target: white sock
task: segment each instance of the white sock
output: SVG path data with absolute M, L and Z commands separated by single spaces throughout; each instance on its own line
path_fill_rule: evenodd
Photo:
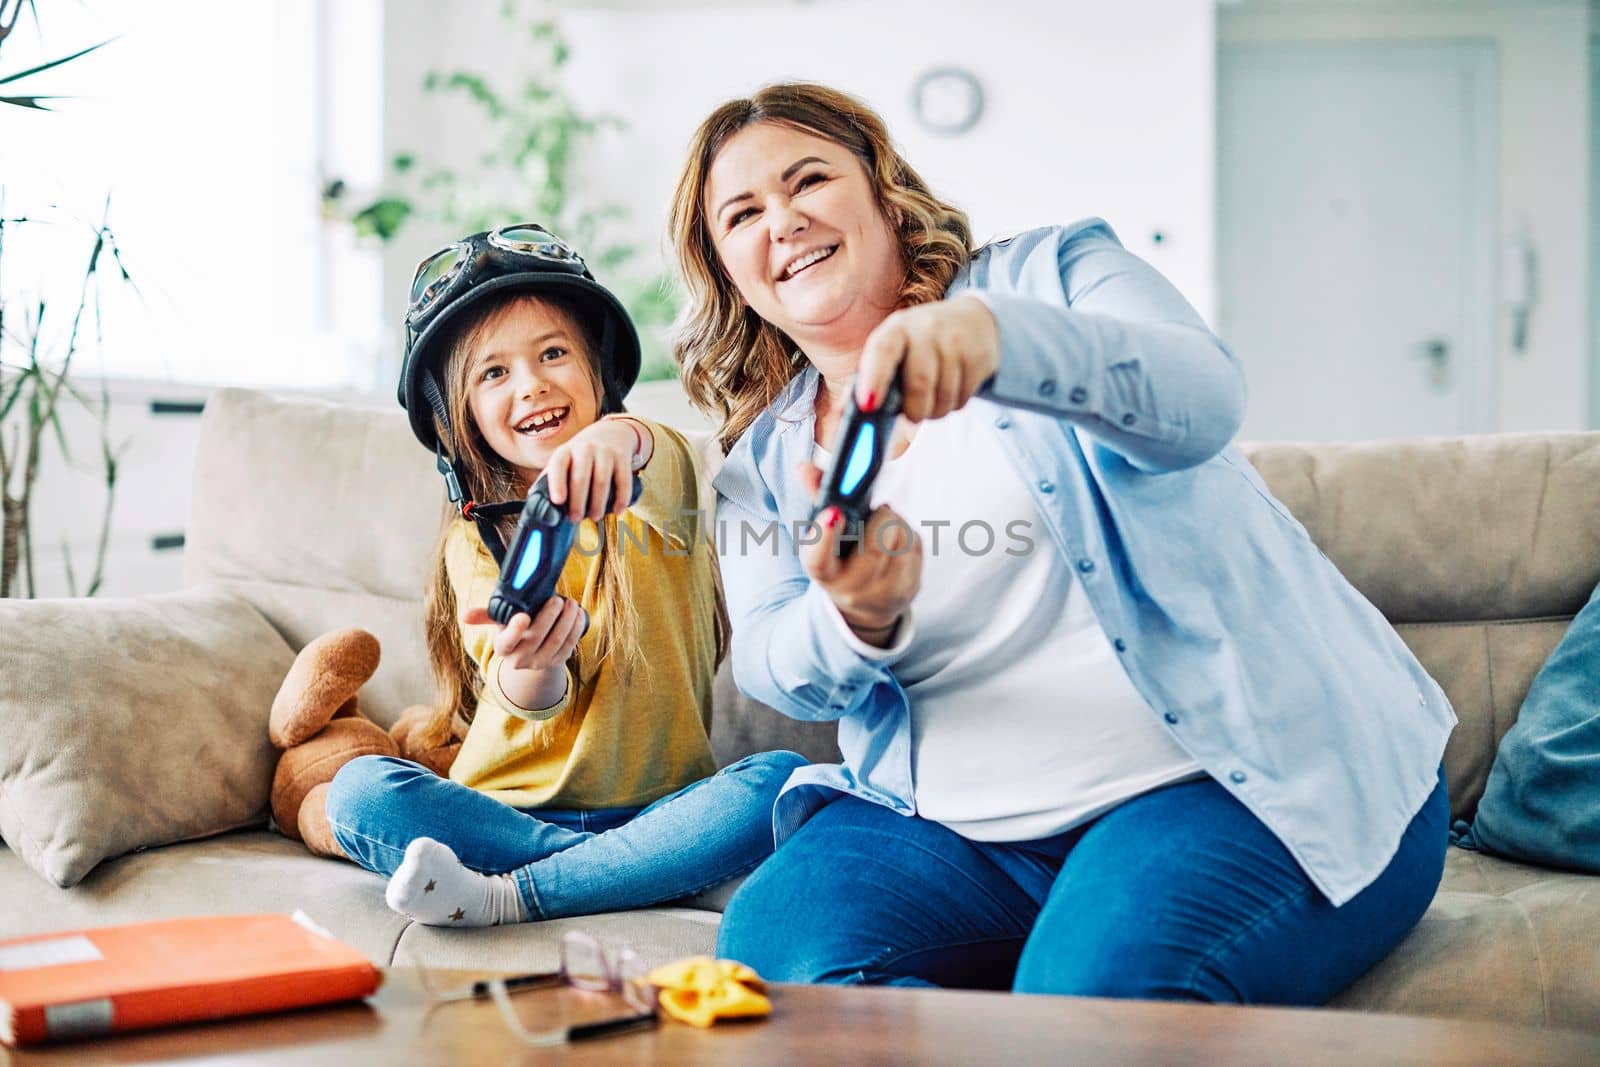
M 527 916 L 516 883 L 509 874 L 490 875 L 480 874 L 465 867 L 449 847 L 433 839 L 422 837 L 412 841 L 407 848 L 403 861 L 388 883 L 385 898 L 391 908 L 425 925 L 475 927 L 527 921 Z

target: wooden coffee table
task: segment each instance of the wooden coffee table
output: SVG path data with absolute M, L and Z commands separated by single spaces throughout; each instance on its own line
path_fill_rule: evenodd
M 769 1019 L 700 1030 L 664 1018 L 659 1028 L 548 1050 L 526 1048 L 504 1028 L 491 1001 L 433 1004 L 427 991 L 463 985 L 484 972 L 395 970 L 378 994 L 366 1003 L 194 1026 L 9 1054 L 15 1064 L 197 1062 L 318 1064 L 393 1063 L 489 1064 L 559 1062 L 578 1064 L 986 1064 L 990 1063 L 1153 1064 L 1315 1064 L 1540 1065 L 1600 1063 L 1600 1034 L 1362 1013 L 1223 1007 L 945 991 L 776 985 L 771 989 L 774 1013 Z M 548 988 L 514 996 L 526 1026 L 542 1028 L 612 1016 L 621 1009 L 619 997 Z

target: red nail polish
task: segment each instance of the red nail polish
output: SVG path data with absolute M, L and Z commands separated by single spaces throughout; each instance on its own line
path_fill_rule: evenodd
M 877 405 L 877 397 L 875 392 L 869 391 L 861 407 L 864 412 L 871 412 L 875 410 Z
M 829 512 L 826 524 L 830 529 L 839 524 L 842 520 L 842 512 L 837 506 L 829 507 Z

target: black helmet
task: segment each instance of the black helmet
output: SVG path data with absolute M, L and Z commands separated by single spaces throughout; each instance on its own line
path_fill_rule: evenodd
M 455 459 L 454 441 L 437 439 L 435 416 L 453 436 L 439 373 L 454 335 L 467 311 L 495 293 L 511 289 L 566 298 L 588 322 L 599 341 L 598 361 L 602 374 L 601 414 L 622 410 L 623 399 L 637 379 L 641 358 L 637 333 L 625 309 L 613 294 L 597 282 L 577 253 L 538 224 L 522 224 L 474 234 L 424 259 L 413 280 L 406 319 L 406 344 L 398 388 L 398 402 L 408 413 L 412 430 L 421 443 L 439 456 L 441 472 L 450 475 L 445 450 Z M 453 500 L 460 488 L 451 486 Z

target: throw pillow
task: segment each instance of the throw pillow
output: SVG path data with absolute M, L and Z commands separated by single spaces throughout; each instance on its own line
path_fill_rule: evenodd
M 1499 746 L 1472 825 L 1457 825 L 1456 844 L 1527 862 L 1600 873 L 1600 591 L 1597 587 L 1533 682 L 1516 721 Z
M 199 837 L 265 821 L 276 754 L 268 739 L 267 720 L 273 698 L 295 656 L 285 640 L 252 606 L 220 590 L 202 587 L 171 594 L 119 599 L 0 600 L 0 648 L 5 649 L 0 693 L 0 836 L 30 867 L 60 887 L 76 885 L 100 860 L 144 847 Z

